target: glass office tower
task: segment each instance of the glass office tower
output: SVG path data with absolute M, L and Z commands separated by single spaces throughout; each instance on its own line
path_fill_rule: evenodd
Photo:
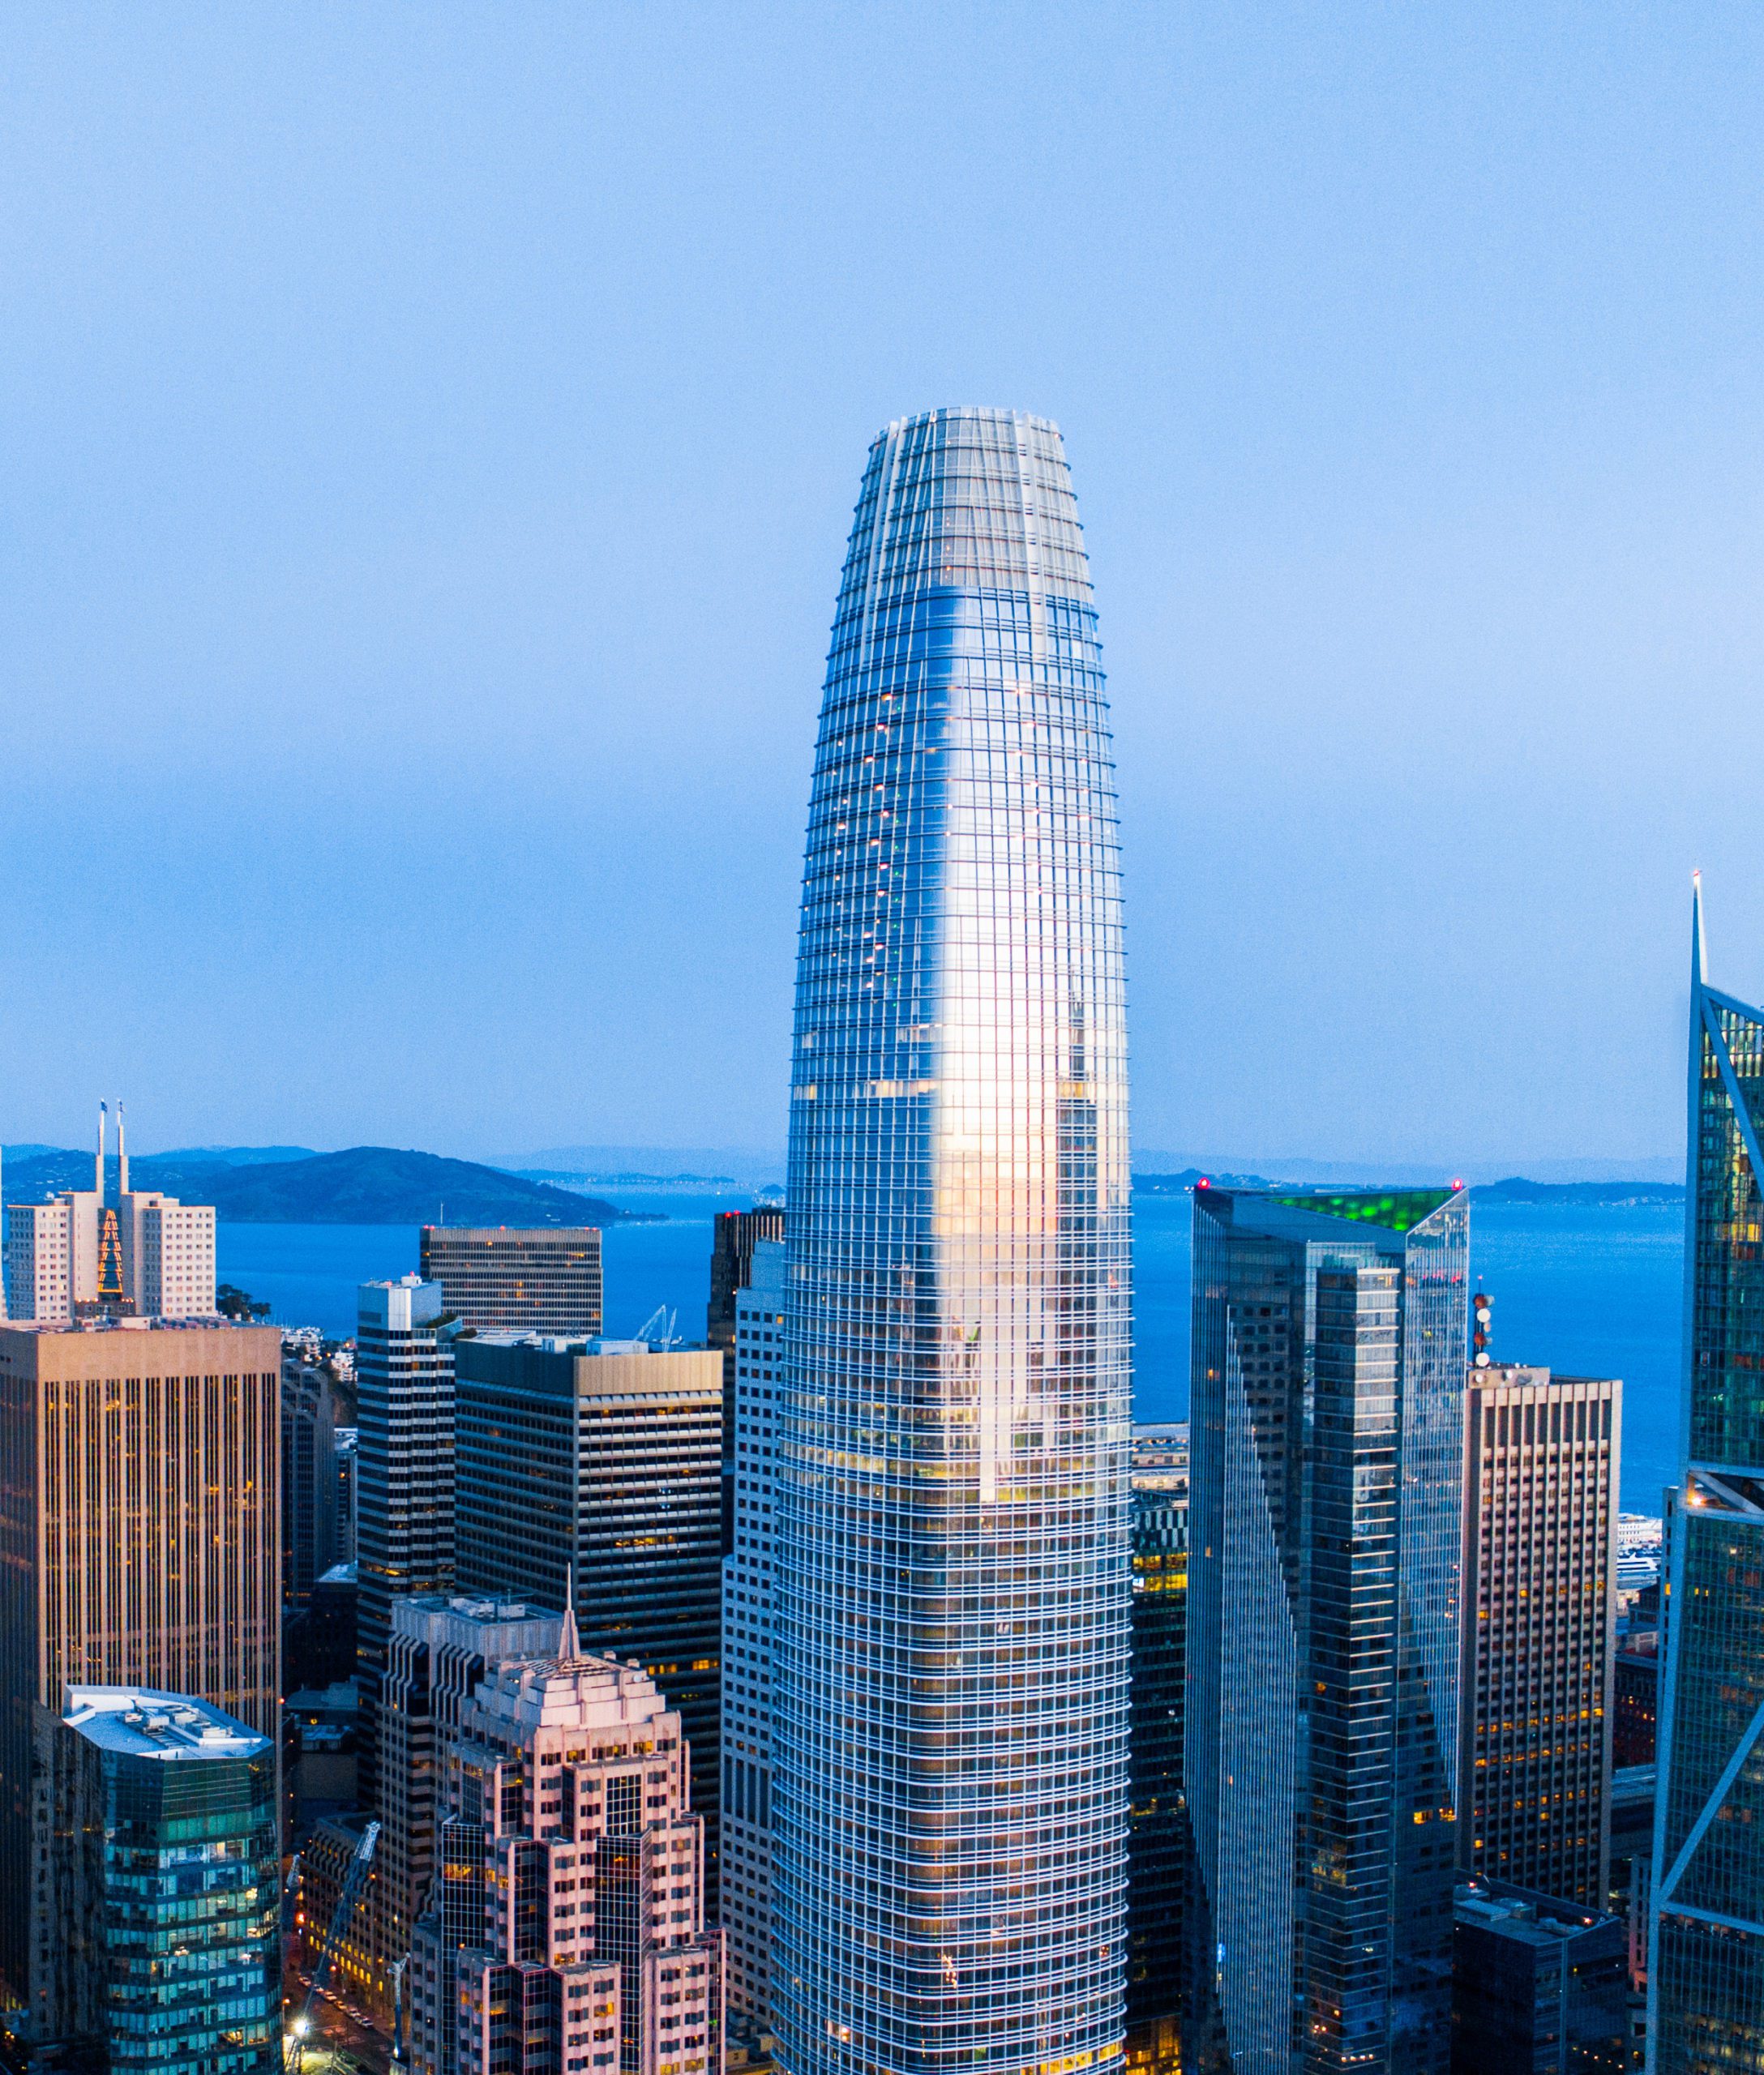
M 1659 1729 L 1651 1988 L 1651 2064 L 1659 2075 L 1764 2070 L 1764 1014 L 1706 984 L 1700 883 L 1694 898 L 1690 1026 L 1683 1481 L 1672 1517 L 1664 1690 Z
M 789 1183 L 788 1361 L 774 1511 L 773 2017 L 790 2075 L 1116 2068 L 1123 2039 L 1130 1590 L 1125 1463 L 1129 1374 L 1129 1213 L 1120 899 L 1111 759 L 1088 570 L 1059 431 L 1047 421 L 1004 411 L 940 410 L 894 423 L 872 445 L 850 541 L 825 684 L 807 846 L 796 999 Z
M 61 1713 L 38 1710 L 36 1791 L 40 1816 L 32 1931 L 39 1956 L 32 1999 L 45 2067 L 102 2067 L 111 2075 L 275 2075 L 283 2063 L 276 1748 L 272 1740 L 199 1698 L 141 1687 L 71 1685 L 64 1691 Z
M 1449 2062 L 1459 1660 L 1460 1508 L 1467 1320 L 1467 1213 L 1463 1193 L 1441 1189 L 1274 1196 L 1201 1187 L 1195 1196 L 1185 1778 L 1200 1871 L 1190 1947 L 1198 1964 L 1184 2006 L 1184 2067 L 1206 2075 L 1445 2075 Z

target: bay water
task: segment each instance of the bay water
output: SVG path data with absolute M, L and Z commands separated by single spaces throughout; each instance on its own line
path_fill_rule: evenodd
M 1471 1275 L 1495 1297 L 1492 1352 L 1497 1360 L 1539 1363 L 1567 1373 L 1621 1376 L 1625 1384 L 1622 1502 L 1629 1510 L 1659 1513 L 1662 1487 L 1674 1478 L 1678 1444 L 1683 1214 L 1677 1206 L 1569 1206 L 1472 1203 Z M 332 1337 L 353 1335 L 357 1285 L 415 1270 L 419 1238 L 414 1227 L 221 1224 L 217 1231 L 218 1276 L 270 1304 L 276 1324 L 316 1326 Z M 614 1226 L 603 1234 L 606 1333 L 633 1336 L 661 1307 L 674 1311 L 684 1339 L 703 1338 L 713 1217 L 717 1210 L 745 1206 L 751 1197 L 733 1191 L 725 1195 L 620 1195 L 623 1208 L 662 1213 L 665 1221 Z M 1139 1194 L 1135 1198 L 1136 1417 L 1145 1420 L 1183 1418 L 1188 1409 L 1192 1197 Z

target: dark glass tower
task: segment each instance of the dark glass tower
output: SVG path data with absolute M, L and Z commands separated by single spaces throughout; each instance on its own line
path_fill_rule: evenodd
M 1458 1704 L 1459 1510 L 1467 1317 L 1467 1212 L 1463 1195 L 1444 1190 L 1286 1197 L 1201 1189 L 1195 1195 L 1189 1624 L 1184 1764 L 1201 1887 L 1191 1944 L 1201 1962 L 1184 2019 L 1192 2039 L 1184 2066 L 1242 2075 L 1444 2075 L 1449 2062 L 1454 1795 Z
M 1131 2064 L 1156 2069 L 1172 2065 L 1184 1979 L 1184 1933 L 1192 1855 L 1184 1792 L 1183 1737 L 1188 1569 L 1188 1498 L 1184 1470 L 1182 1489 L 1134 1489 L 1132 1495 L 1133 1580 L 1128 2011 Z
M 1694 896 L 1690 1025 L 1683 1480 L 1672 1518 L 1652 1913 L 1650 2034 L 1655 2075 L 1735 2075 L 1764 2069 L 1764 1014 L 1706 984 L 1700 882 Z
M 897 421 L 872 446 L 850 541 L 825 683 L 809 822 L 798 969 L 789 1183 L 786 1372 L 774 1511 L 773 2018 L 790 2075 L 1116 2069 L 1124 2034 L 1129 1601 L 1126 1461 L 1130 1290 L 1124 982 L 1112 768 L 1087 566 L 1059 431 L 1044 419 L 961 409 Z

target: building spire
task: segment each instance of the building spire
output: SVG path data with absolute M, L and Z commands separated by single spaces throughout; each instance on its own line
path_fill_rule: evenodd
M 560 1663 L 572 1663 L 580 1660 L 582 1654 L 573 1605 L 573 1559 L 566 1564 L 566 1606 L 561 1628 L 559 1655 Z
M 128 1160 L 126 1148 L 124 1107 L 119 1101 L 118 1106 L 117 1119 L 119 1179 L 118 1200 L 130 1192 Z
M 106 1133 L 107 1104 L 101 1100 L 99 1110 L 95 1176 L 95 1188 L 100 1204 L 103 1201 L 105 1189 L 105 1165 Z
M 1706 969 L 1706 960 L 1702 875 L 1699 869 L 1693 871 L 1693 915 L 1692 982 L 1693 989 L 1701 987 L 1704 982 Z

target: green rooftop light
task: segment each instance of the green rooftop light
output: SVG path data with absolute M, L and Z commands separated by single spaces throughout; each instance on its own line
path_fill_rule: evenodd
M 1454 1192 L 1446 1188 L 1377 1192 L 1374 1192 L 1274 1196 L 1268 1200 L 1282 1205 L 1347 1221 L 1373 1224 L 1402 1234 L 1408 1232 L 1449 1200 Z

